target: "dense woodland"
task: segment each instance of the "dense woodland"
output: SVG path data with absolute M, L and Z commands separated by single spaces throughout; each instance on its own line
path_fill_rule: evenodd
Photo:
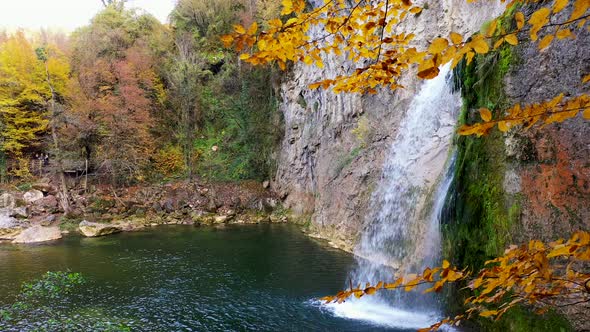
M 0 34 L 0 41 L 1 171 L 3 181 L 24 180 L 41 172 L 87 174 L 93 180 L 118 186 L 196 176 L 218 180 L 267 179 L 273 167 L 272 149 L 279 139 L 279 117 L 277 111 L 277 78 L 273 70 L 255 68 L 239 63 L 235 53 L 224 48 L 219 37 L 230 31 L 233 24 L 262 20 L 277 10 L 264 3 L 197 0 L 179 1 L 170 17 L 170 25 L 164 25 L 152 16 L 126 7 L 122 1 L 113 1 L 94 17 L 89 25 L 80 28 L 68 36 L 47 31 L 31 33 L 22 31 Z

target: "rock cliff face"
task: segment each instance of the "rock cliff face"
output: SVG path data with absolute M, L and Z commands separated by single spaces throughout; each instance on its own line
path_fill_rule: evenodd
M 394 92 L 384 91 L 374 96 L 342 94 L 337 95 L 327 91 L 307 89 L 307 85 L 321 78 L 332 77 L 350 69 L 352 65 L 338 58 L 330 58 L 325 60 L 326 66 L 322 69 L 297 65 L 291 75 L 282 86 L 282 100 L 281 108 L 285 121 L 285 135 L 280 152 L 278 170 L 272 186 L 282 198 L 286 207 L 302 218 L 309 219 L 312 232 L 317 236 L 329 239 L 337 246 L 350 250 L 355 245 L 364 220 L 372 193 L 380 177 L 385 156 L 396 135 L 397 128 L 421 82 L 411 73 L 402 81 L 406 89 Z M 430 1 L 420 16 L 409 20 L 403 29 L 419 36 L 418 42 L 424 45 L 434 38 L 456 31 L 467 35 L 479 29 L 482 23 L 500 13 L 503 8 L 498 4 L 468 4 L 463 0 Z M 429 182 L 435 183 L 443 168 L 446 155 L 441 158 L 434 158 L 417 168 L 424 170 Z
M 506 151 L 509 158 L 509 166 L 506 172 L 505 190 L 511 194 L 518 194 L 521 198 L 521 214 L 520 231 L 516 233 L 520 239 L 540 238 L 551 241 L 557 237 L 566 237 L 574 231 L 581 229 L 590 230 L 590 123 L 579 115 L 573 119 L 524 132 L 506 137 Z M 555 41 L 550 48 L 543 52 L 538 52 L 535 45 L 523 44 L 516 49 L 517 61 L 505 79 L 505 93 L 512 102 L 530 103 L 541 100 L 549 100 L 564 92 L 565 98 L 573 97 L 590 91 L 590 84 L 582 84 L 582 78 L 590 72 L 590 32 L 586 29 L 580 29 L 576 34 L 576 39 Z M 567 20 L 569 10 L 563 13 L 563 20 Z

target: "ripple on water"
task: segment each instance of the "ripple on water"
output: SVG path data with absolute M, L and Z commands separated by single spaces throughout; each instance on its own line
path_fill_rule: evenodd
M 354 259 L 348 254 L 328 248 L 320 242 L 311 240 L 289 225 L 258 225 L 260 226 L 227 227 L 224 231 L 201 228 L 172 227 L 167 229 L 158 229 L 158 233 L 126 233 L 89 242 L 79 238 L 67 238 L 57 243 L 41 247 L 20 247 L 17 252 L 3 251 L 0 267 L 0 307 L 8 304 L 6 294 L 14 294 L 22 282 L 37 278 L 47 271 L 70 269 L 83 274 L 89 282 L 84 289 L 69 300 L 64 308 L 51 308 L 55 311 L 49 315 L 39 312 L 24 319 L 17 325 L 0 325 L 0 331 L 28 331 L 46 326 L 49 316 L 64 320 L 74 318 L 80 331 L 96 330 L 96 324 L 114 324 L 123 323 L 138 331 L 230 331 L 253 330 L 276 331 L 369 331 L 382 330 L 401 331 L 418 324 L 399 313 L 397 319 L 406 319 L 404 324 L 385 324 L 378 326 L 372 323 L 350 319 L 355 310 L 349 309 L 350 315 L 338 314 L 348 308 L 328 309 L 308 300 L 338 292 L 345 284 L 347 273 L 354 264 Z M 430 322 L 429 317 L 413 317 L 414 321 L 421 319 Z M 360 307 L 356 311 L 358 316 L 362 311 Z

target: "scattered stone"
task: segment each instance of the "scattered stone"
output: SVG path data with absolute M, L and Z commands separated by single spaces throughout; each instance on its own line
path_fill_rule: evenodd
M 263 182 L 263 187 L 264 189 L 268 189 L 270 186 L 270 181 L 267 180 Z
M 44 198 L 44 194 L 40 190 L 34 189 L 28 191 L 23 195 L 23 199 L 28 203 L 32 203 L 35 202 Z
M 42 192 L 46 194 L 54 194 L 58 192 L 56 190 L 51 184 L 43 182 L 39 182 L 32 185 L 32 188 Z
M 225 223 L 230 220 L 230 216 L 224 215 L 220 215 L 222 216 L 215 216 L 214 219 L 214 223 L 216 224 L 220 224 Z
M 13 217 L 19 219 L 27 219 L 29 215 L 26 206 L 22 206 L 24 207 L 19 207 L 15 208 L 10 211 L 10 217 Z
M 63 238 L 62 237 L 62 234 L 58 227 L 44 227 L 40 225 L 37 225 L 24 230 L 13 240 L 13 243 L 35 243 L 51 241 Z
M 54 210 L 58 208 L 58 202 L 56 197 L 52 195 L 47 196 L 35 202 L 35 204 L 49 210 Z
M 57 216 L 55 215 L 49 215 L 44 218 L 44 219 L 41 223 L 42 226 L 49 226 L 57 220 Z
M 79 225 L 79 230 L 81 234 L 87 237 L 96 237 L 108 235 L 120 232 L 122 231 L 122 227 L 120 225 L 110 224 L 95 223 L 84 220 Z

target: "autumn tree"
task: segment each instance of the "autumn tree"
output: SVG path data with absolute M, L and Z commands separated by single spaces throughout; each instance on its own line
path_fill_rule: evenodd
M 155 144 L 151 131 L 154 123 L 154 114 L 158 113 L 165 99 L 165 92 L 155 66 L 155 57 L 149 36 L 161 29 L 160 23 L 154 18 L 148 15 L 138 15 L 120 6 L 111 5 L 94 17 L 90 26 L 77 30 L 72 37 L 72 68 L 71 99 L 72 107 L 69 113 L 70 124 L 65 130 L 65 134 L 71 137 L 72 148 L 79 148 L 82 156 L 102 172 L 110 175 L 113 183 L 122 183 L 143 178 L 143 171 L 148 164 L 153 153 Z
M 40 146 L 42 136 L 46 131 L 48 122 L 47 115 L 47 102 L 51 97 L 51 92 L 45 81 L 45 68 L 42 63 L 38 61 L 35 51 L 23 32 L 19 31 L 0 45 L 0 113 L 2 126 L 1 133 L 2 137 L 1 148 L 6 155 L 19 163 L 12 168 L 13 175 L 21 177 L 30 175 L 29 170 L 27 153 Z M 56 80 L 59 89 L 63 89 L 63 76 L 65 68 L 58 68 L 62 65 L 52 61 L 51 68 L 61 78 Z
M 57 172 L 60 182 L 61 189 L 59 195 L 61 206 L 65 214 L 69 214 L 70 210 L 69 195 L 64 172 L 63 157 L 60 141 L 58 135 L 58 128 L 60 125 L 60 119 L 63 112 L 63 106 L 59 101 L 64 99 L 65 82 L 67 82 L 69 74 L 69 64 L 67 59 L 54 47 L 41 47 L 36 49 L 37 59 L 43 63 L 45 70 L 45 81 L 50 92 L 49 100 L 47 102 L 47 106 L 49 122 L 48 125 L 53 145 L 55 159 L 57 162 Z

